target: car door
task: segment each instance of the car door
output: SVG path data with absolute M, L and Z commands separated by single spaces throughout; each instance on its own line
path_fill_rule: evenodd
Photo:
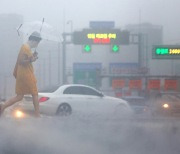
M 87 87 L 82 87 L 81 89 L 83 92 L 85 99 L 85 100 L 87 103 L 88 108 L 87 112 L 90 116 L 91 115 L 95 116 L 104 114 L 106 111 L 107 103 L 104 98 L 103 94 L 91 88 Z
M 71 106 L 73 113 L 80 114 L 86 114 L 88 106 L 87 108 L 87 101 L 85 101 L 85 98 L 83 94 L 80 86 L 71 86 L 69 87 L 68 87 L 64 90 L 63 95 L 63 102 L 65 102 L 67 103 Z

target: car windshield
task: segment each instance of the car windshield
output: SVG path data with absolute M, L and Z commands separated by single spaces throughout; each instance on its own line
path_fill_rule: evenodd
M 180 0 L 0 0 L 0 154 L 180 154 Z
M 180 96 L 176 94 L 163 94 L 161 98 L 162 99 L 167 101 L 178 102 L 180 103 Z

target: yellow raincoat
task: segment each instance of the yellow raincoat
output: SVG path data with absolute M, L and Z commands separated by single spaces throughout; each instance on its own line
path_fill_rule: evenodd
M 22 59 L 26 59 L 26 60 L 30 59 L 33 55 L 33 54 L 28 44 L 23 44 L 20 50 L 17 60 L 16 65 L 14 69 L 13 75 L 15 76 L 16 80 L 16 94 L 22 94 L 22 95 L 26 94 L 30 94 L 34 95 L 38 94 L 37 86 L 36 84 L 37 82 L 35 77 L 34 72 L 33 66 L 31 62 L 27 62 L 22 64 L 21 61 Z

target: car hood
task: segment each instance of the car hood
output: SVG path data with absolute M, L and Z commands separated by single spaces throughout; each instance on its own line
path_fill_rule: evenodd
M 111 100 L 118 101 L 116 102 L 122 103 L 126 103 L 127 105 L 127 101 L 124 100 L 119 98 L 108 96 L 104 96 L 104 98 Z

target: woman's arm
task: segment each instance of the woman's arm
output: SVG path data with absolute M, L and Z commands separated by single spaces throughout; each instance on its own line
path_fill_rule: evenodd
M 19 59 L 19 64 L 21 65 L 25 65 L 33 62 L 37 60 L 38 59 L 36 55 L 35 57 L 34 55 L 30 57 L 29 58 L 26 54 L 22 54 Z

